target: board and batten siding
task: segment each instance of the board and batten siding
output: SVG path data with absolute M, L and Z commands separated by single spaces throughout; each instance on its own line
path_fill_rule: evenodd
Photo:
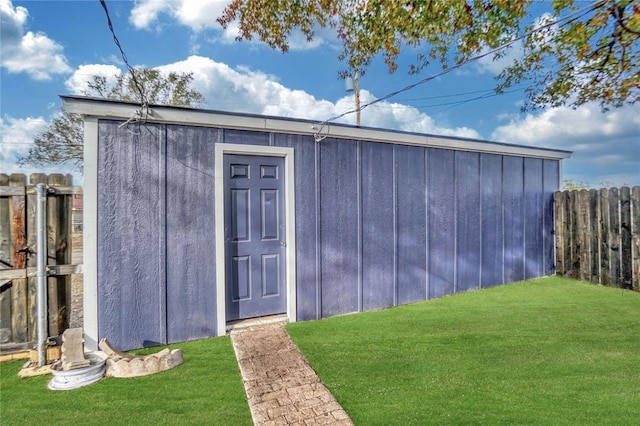
M 404 304 L 554 273 L 553 194 L 560 184 L 560 160 L 569 156 L 569 152 L 333 125 L 329 135 L 317 143 L 308 122 L 267 117 L 155 107 L 150 122 L 123 125 L 136 106 L 115 102 L 63 97 L 66 111 L 85 114 L 85 185 L 87 219 L 85 245 L 85 339 L 90 347 L 105 337 L 122 350 L 215 336 L 222 330 L 220 306 L 216 244 L 219 239 L 216 212 L 217 158 L 223 145 L 255 147 L 255 152 L 293 152 L 293 207 L 295 242 L 295 305 L 287 310 L 295 320 L 308 320 Z
M 215 335 L 215 259 L 213 151 L 217 129 L 147 124 L 142 132 L 132 132 L 119 126 L 120 122 L 100 120 L 98 127 L 98 287 L 97 291 L 99 338 L 108 338 L 116 347 L 129 349 L 195 339 Z
M 554 272 L 551 201 L 559 179 L 559 161 L 373 142 L 328 138 L 318 143 L 309 136 L 148 123 L 139 134 L 119 127 L 120 122 L 100 119 L 98 150 L 98 304 L 99 334 L 124 349 L 183 341 L 212 336 L 216 334 L 215 287 L 214 146 L 218 143 L 270 145 L 293 148 L 295 165 L 297 276 L 297 320 L 305 320 L 388 307 L 549 274 Z
M 559 164 L 557 160 L 539 159 L 379 143 L 325 139 L 314 148 L 313 139 L 306 142 L 310 148 L 306 154 L 300 136 L 276 135 L 274 144 L 296 147 L 296 168 L 312 172 L 296 175 L 296 227 L 298 250 L 298 320 L 316 319 L 339 314 L 387 307 L 554 273 L 553 246 L 552 196 L 559 179 Z

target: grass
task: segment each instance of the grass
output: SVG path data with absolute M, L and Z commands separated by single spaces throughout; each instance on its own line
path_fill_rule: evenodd
M 387 310 L 288 325 L 288 330 L 325 383 L 357 424 L 636 424 L 640 414 L 640 294 L 553 277 L 457 295 Z M 251 424 L 251 418 L 230 341 L 226 337 L 176 344 L 185 351 L 185 363 L 174 370 L 135 379 L 107 379 L 93 385 L 70 391 L 49 391 L 46 386 L 50 376 L 21 379 L 16 375 L 23 362 L 0 363 L 0 423 L 5 424 L 197 424 L 236 425 Z M 137 353 L 155 352 L 157 348 Z
M 356 423 L 364 425 L 389 424 L 637 424 L 640 414 L 640 294 L 553 277 L 460 294 L 436 300 L 380 311 L 291 324 L 288 331 L 326 384 Z
M 51 376 L 21 379 L 16 376 L 24 361 L 0 363 L 0 423 L 7 425 L 36 424 L 181 424 L 251 425 L 252 421 L 230 339 L 225 337 L 171 345 L 171 348 L 182 348 L 184 352 L 184 364 L 174 369 L 154 375 L 129 379 L 106 379 L 90 386 L 68 391 L 49 391 L 46 386 Z M 136 352 L 141 354 L 156 352 L 159 348 Z

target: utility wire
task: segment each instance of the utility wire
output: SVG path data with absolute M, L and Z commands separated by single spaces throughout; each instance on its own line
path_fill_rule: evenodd
M 433 113 L 435 114 L 472 102 L 489 98 L 497 96 L 504 94 L 522 91 L 525 89 L 523 88 L 518 88 L 512 90 L 504 91 L 499 94 L 498 93 L 481 95 L 473 98 L 468 99 L 455 102 L 444 103 L 437 105 L 430 105 L 433 106 L 443 106 L 450 105 L 447 107 L 439 110 Z
M 495 93 L 495 89 L 484 89 L 480 90 L 465 92 L 456 93 L 452 94 L 438 95 L 424 97 L 414 98 L 406 98 L 396 99 L 396 101 L 401 102 L 406 102 L 422 100 L 436 99 L 456 97 L 463 96 L 480 93 L 484 93 L 491 92 Z
M 494 89 L 490 89 L 471 92 L 455 95 L 446 95 L 422 98 L 416 98 L 416 100 L 423 99 L 437 99 L 449 97 L 453 97 L 477 93 L 482 93 L 482 94 L 474 97 L 453 101 L 431 104 L 417 105 L 403 104 L 373 105 L 373 107 L 384 108 L 403 108 L 410 107 L 418 109 L 421 108 L 428 108 L 451 105 L 453 107 L 466 104 L 477 100 L 486 99 L 498 96 L 505 94 L 517 92 L 525 90 L 524 86 L 523 87 L 517 88 L 496 93 Z
M 430 76 L 410 85 L 369 102 L 361 105 L 359 109 L 353 109 L 332 117 L 319 124 L 319 129 L 316 135 L 316 141 L 320 141 L 328 135 L 328 131 L 322 136 L 322 129 L 331 122 L 358 111 L 393 97 L 399 94 L 410 90 L 418 86 L 445 75 L 463 66 L 488 56 L 494 54 L 535 33 L 553 26 L 562 22 L 561 26 L 567 25 L 594 10 L 604 5 L 607 1 L 601 0 L 578 11 L 573 14 L 542 25 L 493 49 L 463 61 L 448 68 L 439 73 Z
M 147 102 L 143 87 L 136 78 L 136 74 L 134 68 L 130 65 L 127 57 L 115 32 L 109 13 L 105 0 L 99 0 L 104 10 L 106 15 L 107 23 L 109 29 L 113 37 L 114 42 L 121 54 L 122 59 L 128 70 L 131 76 L 131 78 L 136 88 L 140 95 L 141 100 L 140 101 L 141 105 L 146 106 Z

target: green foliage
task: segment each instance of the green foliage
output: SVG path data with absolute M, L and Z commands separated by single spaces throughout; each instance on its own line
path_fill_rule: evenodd
M 105 76 L 92 76 L 83 95 L 139 103 L 141 96 L 140 91 L 144 94 L 144 101 L 148 104 L 190 107 L 196 106 L 205 101 L 203 95 L 190 87 L 193 79 L 192 74 L 184 74 L 173 72 L 163 75 L 158 69 L 135 69 L 136 79 L 132 79 L 129 74 L 119 74 L 108 80 Z M 25 165 L 43 166 L 53 164 L 67 163 L 76 169 L 82 170 L 83 158 L 83 119 L 79 114 L 60 112 L 52 120 L 45 131 L 37 135 L 34 139 L 34 144 L 25 156 L 19 158 L 18 164 Z M 140 84 L 140 89 L 136 85 L 136 81 Z
M 346 62 L 347 68 L 339 73 L 342 78 L 357 71 L 362 76 L 375 56 L 382 55 L 390 72 L 396 72 L 398 56 L 405 47 L 419 52 L 408 71 L 416 74 L 435 61 L 445 68 L 468 61 L 489 50 L 513 44 L 521 36 L 525 55 L 507 68 L 498 77 L 497 92 L 523 82 L 529 82 L 525 109 L 546 106 L 570 105 L 577 106 L 589 101 L 599 101 L 604 109 L 638 101 L 640 82 L 640 61 L 638 45 L 640 34 L 640 4 L 631 0 L 601 0 L 590 4 L 579 0 L 553 0 L 552 5 L 556 16 L 550 19 L 559 23 L 541 29 L 541 23 L 530 11 L 533 0 L 434 0 L 424 1 L 406 0 L 372 1 L 350 0 L 291 0 L 287 1 L 233 0 L 218 21 L 224 28 L 237 21 L 239 27 L 238 40 L 258 38 L 271 47 L 286 52 L 289 48 L 288 40 L 294 30 L 301 31 L 310 42 L 314 37 L 317 26 L 335 28 L 343 49 L 338 58 Z M 503 48 L 495 53 L 495 59 L 506 55 Z M 528 26 L 523 23 L 527 21 L 537 21 Z
M 30 164 L 36 166 L 45 166 L 50 164 L 67 163 L 71 165 L 74 169 L 82 170 L 83 154 L 83 119 L 79 114 L 65 113 L 59 113 L 50 123 L 45 131 L 35 136 L 33 146 L 29 148 L 28 154 L 24 157 L 19 158 L 18 163 L 22 165 Z
M 572 179 L 563 179 L 562 184 L 562 190 L 574 191 L 594 189 L 603 188 L 608 188 L 617 187 L 630 186 L 626 183 L 622 183 L 621 185 L 616 185 L 609 181 L 604 181 L 600 182 L 596 185 L 591 185 L 583 181 L 575 181 Z
M 571 105 L 575 107 L 591 101 L 599 102 L 603 110 L 637 102 L 640 98 L 640 2 L 627 0 L 608 0 L 595 2 L 590 9 L 559 25 L 554 25 L 541 32 L 534 32 L 523 40 L 524 56 L 505 69 L 498 77 L 501 82 L 498 91 L 526 81 L 532 82 L 526 90 L 528 100 L 527 107 Z M 580 2 L 554 0 L 556 14 L 569 13 L 584 5 Z M 534 24 L 525 30 L 534 31 Z
M 204 425 L 252 425 L 251 416 L 231 343 L 228 336 L 174 345 L 184 350 L 184 364 L 168 371 L 148 376 L 126 379 L 108 378 L 90 386 L 68 391 L 49 391 L 46 386 L 51 376 L 43 376 L 20 379 L 17 374 L 23 362 L 0 363 L 0 394 L 2 423 L 8 425 L 59 424 L 110 424 L 143 425 L 147 424 Z M 160 348 L 140 352 L 156 352 Z
M 640 326 L 640 294 L 556 277 L 550 277 L 521 283 L 468 292 L 435 300 L 374 312 L 289 324 L 287 330 L 319 375 L 356 424 L 635 424 L 640 413 L 640 370 L 637 366 L 640 341 L 637 337 Z
M 590 185 L 582 181 L 577 182 L 571 179 L 563 179 L 562 184 L 562 189 L 565 190 L 571 191 L 576 190 L 591 189 Z
M 115 81 L 111 83 L 105 76 L 92 76 L 88 84 L 88 89 L 83 94 L 87 96 L 96 96 L 107 99 L 113 99 L 128 102 L 140 102 L 140 92 L 135 82 L 138 82 L 144 95 L 144 101 L 149 104 L 189 107 L 200 105 L 204 100 L 202 94 L 190 88 L 193 78 L 192 74 L 183 74 L 172 72 L 165 75 L 156 69 L 145 69 L 141 68 L 135 70 L 135 80 L 131 78 L 129 74 L 119 74 L 115 76 Z

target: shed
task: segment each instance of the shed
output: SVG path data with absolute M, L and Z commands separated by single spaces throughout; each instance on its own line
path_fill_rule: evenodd
M 318 319 L 348 313 L 379 309 L 522 280 L 554 274 L 553 194 L 559 187 L 562 159 L 568 158 L 571 152 L 476 140 L 332 124 L 322 126 L 312 121 L 225 112 L 158 106 L 142 111 L 139 105 L 91 98 L 63 96 L 63 110 L 85 116 L 84 207 L 84 324 L 86 345 L 91 348 L 105 336 L 118 348 L 130 349 L 224 335 L 231 320 L 285 313 L 289 321 Z

